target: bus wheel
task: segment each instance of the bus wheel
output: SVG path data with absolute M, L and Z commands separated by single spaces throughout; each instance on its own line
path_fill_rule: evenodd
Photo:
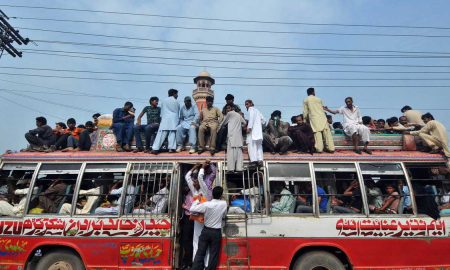
M 332 254 L 328 252 L 322 251 L 313 251 L 302 255 L 296 261 L 293 268 L 295 270 L 345 270 L 345 268 L 341 261 L 337 257 Z
M 85 270 L 84 266 L 80 258 L 74 254 L 70 252 L 64 251 L 54 252 L 49 253 L 42 258 L 38 263 L 36 270 Z

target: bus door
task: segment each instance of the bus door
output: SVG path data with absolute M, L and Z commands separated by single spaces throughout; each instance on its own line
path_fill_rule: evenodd
M 224 196 L 229 206 L 225 221 L 225 225 L 223 233 L 224 240 L 220 262 L 222 267 L 226 267 L 228 269 L 237 267 L 242 268 L 250 268 L 250 256 L 249 227 L 252 223 L 257 222 L 265 215 L 264 190 L 264 181 L 265 177 L 264 168 L 249 167 L 246 163 L 243 172 L 227 172 L 225 163 L 222 170 L 223 174 L 222 183 L 224 190 Z
M 119 254 L 120 258 L 119 263 L 119 269 L 136 269 L 136 265 L 141 269 L 152 269 L 156 267 L 170 267 L 173 261 L 174 248 L 172 239 L 175 237 L 176 231 L 173 225 L 177 222 L 173 218 L 173 199 L 177 191 L 178 180 L 176 176 L 176 171 L 173 162 L 149 162 L 147 163 L 132 163 L 130 167 L 129 174 L 127 181 L 127 195 L 123 196 L 126 201 L 122 216 L 128 223 L 133 223 L 137 222 L 141 225 L 135 228 L 134 237 L 123 240 L 120 244 Z

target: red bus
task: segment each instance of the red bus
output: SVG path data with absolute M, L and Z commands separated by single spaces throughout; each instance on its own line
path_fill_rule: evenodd
M 184 175 L 195 163 L 210 158 L 217 168 L 216 184 L 224 187 L 226 199 L 230 206 L 224 225 L 220 269 L 438 269 L 450 268 L 450 218 L 445 216 L 445 206 L 450 198 L 450 181 L 445 159 L 441 156 L 415 152 L 376 152 L 372 155 L 357 155 L 349 151 L 314 155 L 291 154 L 283 156 L 267 155 L 261 168 L 246 167 L 243 173 L 227 174 L 224 154 L 213 156 L 181 154 L 162 154 L 155 156 L 140 154 L 93 151 L 84 153 L 15 153 L 2 155 L 0 171 L 0 190 L 9 190 L 0 194 L 0 269 L 179 269 L 182 249 L 179 242 L 180 228 L 179 223 L 182 213 Z M 65 191 L 58 197 L 47 190 L 51 188 L 61 188 Z

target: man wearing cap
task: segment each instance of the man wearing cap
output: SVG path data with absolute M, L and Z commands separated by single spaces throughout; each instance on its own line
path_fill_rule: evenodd
M 186 138 L 186 135 L 188 135 L 189 143 L 191 146 L 189 153 L 191 154 L 196 152 L 196 145 L 197 137 L 196 130 L 198 126 L 199 116 L 199 112 L 197 106 L 193 106 L 191 97 L 187 96 L 184 99 L 184 104 L 180 110 L 180 123 L 177 128 L 176 132 L 176 136 L 177 146 L 176 152 L 181 152 L 183 148 L 184 142 Z
M 240 107 L 236 104 L 234 104 L 234 96 L 231 94 L 227 94 L 225 98 L 226 103 L 222 110 L 222 113 L 224 117 L 227 113 L 227 106 L 231 106 L 233 111 L 237 113 L 242 114 Z M 226 125 L 222 125 L 218 132 L 216 144 L 219 149 L 221 149 L 221 147 L 224 151 L 225 149 L 223 146 L 224 144 L 227 140 L 227 127 Z

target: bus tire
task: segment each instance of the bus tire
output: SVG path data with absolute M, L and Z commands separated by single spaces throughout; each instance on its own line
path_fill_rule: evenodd
M 60 251 L 56 252 L 51 252 L 46 255 L 39 261 L 37 265 L 36 270 L 50 270 L 54 269 L 67 270 L 84 270 L 85 268 L 80 258 L 76 255 L 69 251 Z
M 297 259 L 294 265 L 293 270 L 306 270 L 319 269 L 340 270 L 345 270 L 345 268 L 341 261 L 337 257 L 332 254 L 328 252 L 322 251 L 313 251 L 304 254 Z

